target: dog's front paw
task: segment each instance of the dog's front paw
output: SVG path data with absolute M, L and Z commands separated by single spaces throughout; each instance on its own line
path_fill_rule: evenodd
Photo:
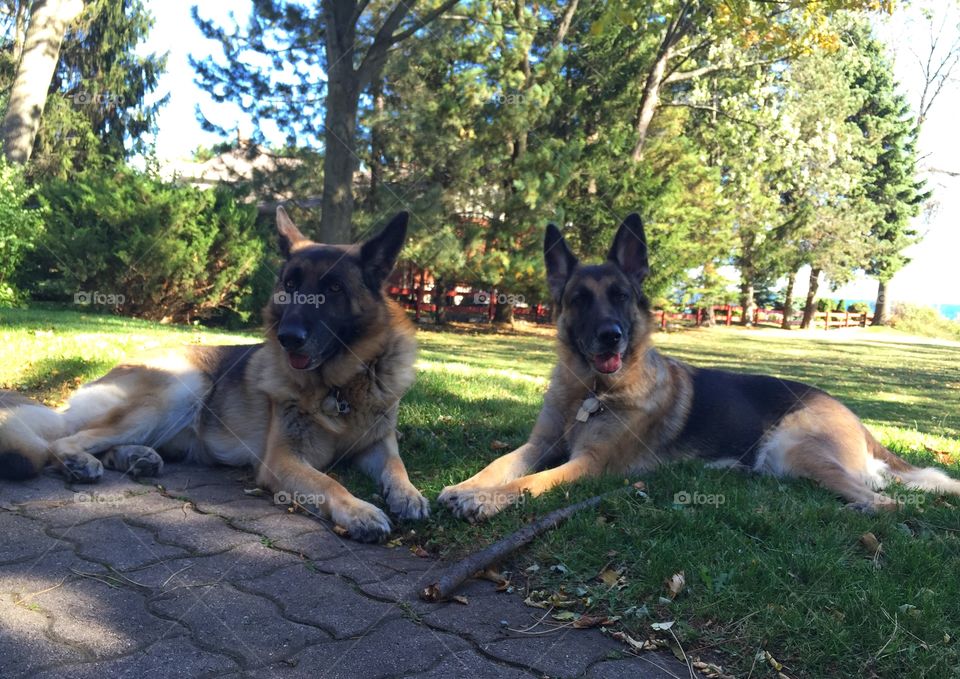
M 86 483 L 94 483 L 100 480 L 103 474 L 104 469 L 102 463 L 95 457 L 86 453 L 80 453 L 76 454 L 64 454 L 58 458 L 61 470 L 68 478 L 71 482 Z
M 503 489 L 470 489 L 454 487 L 443 488 L 438 500 L 444 505 L 457 517 L 466 519 L 472 522 L 489 518 L 493 516 L 517 500 L 519 496 L 516 492 Z
M 347 530 L 350 537 L 361 542 L 375 543 L 384 541 L 391 531 L 391 523 L 386 514 L 380 509 L 369 503 L 360 500 L 356 500 L 348 506 L 334 509 L 331 513 L 331 517 L 334 522 Z
M 402 520 L 423 520 L 429 518 L 430 513 L 429 502 L 417 489 L 412 487 L 403 490 L 393 489 L 386 493 L 386 499 L 390 512 Z

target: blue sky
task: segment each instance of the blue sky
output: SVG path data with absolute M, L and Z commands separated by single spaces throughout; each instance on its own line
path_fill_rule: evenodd
M 215 104 L 207 93 L 194 83 L 194 72 L 188 61 L 189 53 L 201 58 L 217 52 L 217 46 L 204 38 L 191 19 L 190 8 L 193 3 L 182 0 L 146 0 L 157 22 L 145 50 L 169 53 L 168 69 L 161 79 L 157 95 L 170 94 L 170 101 L 159 115 L 156 151 L 161 162 L 188 157 L 193 149 L 221 141 L 220 137 L 202 130 L 194 112 L 198 104 L 208 118 L 227 129 L 239 129 L 241 134 L 249 134 L 251 126 L 237 107 L 229 104 Z M 933 171 L 926 176 L 935 193 L 932 212 L 916 220 L 915 227 L 927 236 L 909 251 L 913 261 L 893 279 L 890 295 L 893 300 L 937 304 L 960 303 L 960 278 L 956 259 L 960 249 L 960 178 Z M 920 146 L 924 167 L 960 173 L 960 135 L 957 131 L 955 111 L 960 111 L 960 80 L 955 80 L 944 89 L 922 131 Z M 922 22 L 917 21 L 920 5 L 915 4 L 883 22 L 878 33 L 893 49 L 897 77 L 912 103 L 919 102 L 921 81 L 919 67 L 912 46 L 924 45 L 927 40 Z M 247 17 L 250 5 L 248 1 L 205 0 L 200 4 L 202 16 L 225 22 L 231 12 Z M 830 295 L 849 300 L 874 298 L 877 282 L 862 278 Z M 922 4 L 939 12 L 957 5 L 951 0 L 938 0 Z M 282 144 L 282 137 L 274 130 L 264 129 L 267 139 Z M 800 287 L 799 294 L 805 293 L 805 276 L 800 276 Z

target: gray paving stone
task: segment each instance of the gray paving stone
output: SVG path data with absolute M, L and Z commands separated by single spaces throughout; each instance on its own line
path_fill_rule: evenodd
M 272 511 L 260 516 L 231 518 L 231 523 L 239 529 L 261 535 L 275 542 L 281 540 L 296 544 L 299 537 L 309 533 L 321 531 L 326 532 L 327 529 L 314 518 L 300 514 L 288 513 L 284 507 L 267 505 Z
M 65 663 L 88 659 L 89 655 L 81 649 L 57 642 L 48 635 L 52 615 L 35 600 L 39 593 L 49 588 L 58 586 L 71 566 L 77 566 L 80 562 L 70 551 L 59 551 L 49 554 L 37 563 L 21 563 L 0 567 L 0 676 L 5 677 L 31 676 L 35 667 L 45 663 Z
M 192 639 L 202 648 L 228 655 L 246 664 L 269 664 L 286 658 L 308 645 L 329 640 L 329 635 L 317 628 L 287 620 L 281 616 L 276 605 L 267 599 L 240 591 L 229 585 L 221 583 L 213 586 L 180 588 L 151 600 L 151 610 L 166 618 L 178 621 L 190 628 Z
M 435 666 L 429 670 L 409 676 L 419 679 L 449 679 L 453 677 L 464 677 L 490 679 L 516 679 L 534 677 L 539 676 L 534 673 L 506 665 L 497 663 L 471 650 L 467 650 L 447 655 Z
M 229 468 L 213 468 L 189 464 L 176 463 L 165 465 L 163 474 L 156 479 L 157 483 L 165 488 L 170 494 L 178 494 L 182 491 L 210 485 L 220 485 L 237 488 L 238 495 L 242 494 L 243 487 L 251 488 L 255 485 L 249 470 Z
M 180 505 L 175 501 L 167 498 L 155 490 L 139 486 L 135 493 L 102 491 L 95 483 L 85 486 L 77 486 L 68 499 L 49 503 L 32 503 L 19 507 L 22 513 L 41 520 L 51 527 L 69 527 L 83 524 L 93 520 L 117 516 L 140 516 L 169 510 Z
M 72 679 L 101 679 L 105 677 L 162 677 L 171 679 L 205 677 L 237 669 L 237 664 L 228 657 L 199 649 L 185 637 L 159 641 L 125 656 L 100 662 L 59 666 L 55 669 L 33 675 L 37 679 L 61 679 L 66 676 Z
M 30 518 L 8 511 L 0 511 L 0 535 L 4 536 L 0 552 L 0 564 L 17 562 L 29 559 L 35 559 L 45 553 L 54 550 L 68 548 L 69 544 L 47 534 L 44 529 L 44 524 Z
M 301 563 L 275 572 L 268 576 L 243 584 L 243 589 L 261 594 L 277 602 L 286 616 L 291 619 L 320 626 L 337 639 L 360 635 L 374 625 L 382 623 L 387 617 L 399 615 L 400 611 L 395 605 L 374 601 L 353 590 L 350 584 L 336 576 L 317 573 Z
M 146 529 L 126 523 L 119 516 L 97 520 L 71 527 L 52 529 L 52 533 L 75 545 L 77 554 L 86 559 L 110 566 L 119 571 L 128 570 L 163 560 L 185 556 L 190 553 L 184 548 L 158 542 L 154 534 Z
M 44 474 L 34 478 L 20 482 L 0 480 L 0 509 L 13 509 L 23 504 L 40 503 L 54 503 L 71 499 L 74 492 L 68 487 L 63 477 L 51 474 Z
M 253 673 L 258 677 L 273 677 L 323 679 L 374 679 L 396 676 L 408 676 L 431 669 L 445 659 L 469 650 L 467 643 L 455 636 L 436 632 L 405 619 L 390 620 L 370 633 L 358 638 L 311 646 L 281 665 L 275 664 Z M 472 676 L 458 672 L 455 676 Z
M 569 627 L 551 634 L 536 636 L 515 634 L 509 638 L 480 645 L 483 651 L 495 657 L 511 663 L 525 665 L 551 677 L 568 678 L 581 676 L 592 664 L 604 659 L 611 653 L 618 653 L 623 649 L 620 644 L 594 630 L 576 630 Z
M 19 603 L 20 616 L 3 617 L 4 624 L 29 624 L 33 616 L 43 617 L 47 637 L 61 644 L 72 646 L 89 659 L 102 658 L 130 652 L 140 646 L 166 636 L 180 636 L 186 630 L 149 614 L 142 593 L 123 587 L 112 587 L 92 577 L 86 577 L 79 574 L 99 572 L 95 566 L 76 557 L 71 551 L 52 552 L 33 564 L 24 563 L 0 567 L 0 598 L 6 602 Z
M 673 679 L 690 677 L 690 670 L 682 663 L 672 656 L 655 653 L 645 653 L 638 656 L 600 662 L 591 667 L 587 674 L 588 679 L 634 679 L 642 670 L 644 679 Z M 698 672 L 693 676 L 700 676 Z
M 193 553 L 219 553 L 247 542 L 259 542 L 260 537 L 232 529 L 225 520 L 217 516 L 199 513 L 188 506 L 182 506 L 177 508 L 128 520 L 131 524 L 140 526 L 155 533 L 159 542 L 176 545 Z
M 158 595 L 178 588 L 203 586 L 223 581 L 234 583 L 262 577 L 278 569 L 301 562 L 300 557 L 266 547 L 260 543 L 245 543 L 224 553 L 206 556 L 192 556 L 168 560 L 144 567 L 125 571 L 125 576 L 153 590 Z

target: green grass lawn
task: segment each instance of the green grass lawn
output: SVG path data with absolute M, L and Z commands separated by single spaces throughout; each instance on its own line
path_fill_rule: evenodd
M 960 676 L 960 500 L 913 493 L 914 502 L 898 513 L 870 516 L 847 511 L 836 498 L 806 482 L 784 482 L 686 464 L 648 475 L 645 494 L 623 493 L 578 516 L 534 544 L 504 568 L 522 595 L 559 604 L 548 616 L 605 615 L 618 618 L 611 626 L 641 641 L 653 636 L 667 641 L 677 652 L 717 662 L 734 676 L 776 676 L 770 654 L 789 676 L 844 677 L 848 676 L 929 677 Z M 713 329 L 656 336 L 663 352 L 699 365 L 760 372 L 802 380 L 832 392 L 856 411 L 890 448 L 919 464 L 945 463 L 952 474 L 960 477 L 960 346 L 916 341 L 904 335 L 869 330 L 787 334 L 772 330 Z M 418 383 L 401 406 L 401 446 L 413 481 L 432 499 L 445 484 L 461 481 L 503 452 L 494 446 L 522 444 L 536 416 L 554 359 L 550 334 L 443 333 L 421 330 Z M 256 334 L 234 335 L 69 312 L 0 310 L 0 388 L 14 388 L 56 404 L 78 384 L 100 375 L 121 358 L 147 348 L 191 342 L 224 343 L 256 340 Z M 624 484 L 621 478 L 585 482 L 527 501 L 482 525 L 466 525 L 438 508 L 429 524 L 405 526 L 406 538 L 451 559 L 514 530 L 535 515 Z M 373 486 L 347 469 L 338 473 L 361 497 L 372 497 Z M 679 492 L 717 496 L 715 504 L 681 505 L 673 501 Z M 687 587 L 671 602 L 663 581 L 683 570 Z M 879 556 L 863 547 L 860 537 L 870 531 L 883 545 Z M 650 624 L 673 621 L 670 631 L 653 631 Z

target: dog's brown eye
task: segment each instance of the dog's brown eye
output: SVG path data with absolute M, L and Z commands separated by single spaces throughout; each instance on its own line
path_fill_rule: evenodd
M 619 302 L 624 302 L 628 300 L 630 296 L 626 293 L 621 291 L 616 291 L 612 293 L 614 301 Z

